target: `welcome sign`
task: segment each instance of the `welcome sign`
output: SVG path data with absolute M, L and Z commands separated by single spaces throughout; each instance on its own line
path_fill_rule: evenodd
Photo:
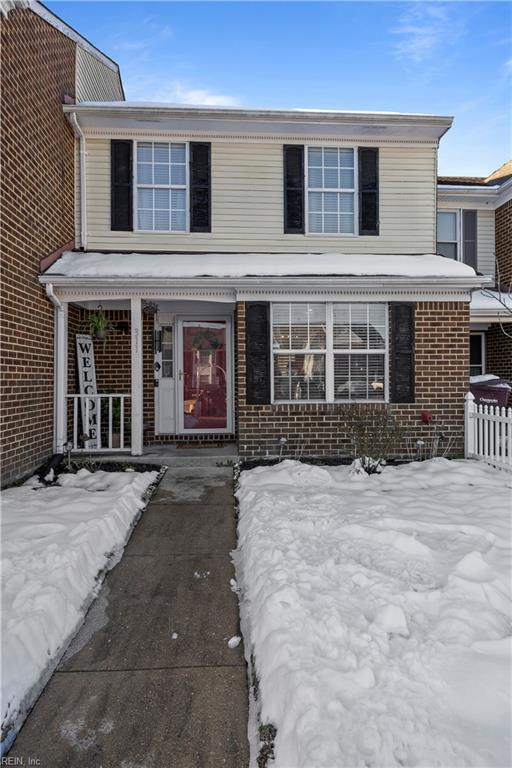
M 76 334 L 76 341 L 79 391 L 81 395 L 97 395 L 94 351 L 92 337 L 86 334 Z M 92 397 L 81 397 L 81 411 L 83 430 L 84 434 L 90 439 L 85 440 L 84 447 L 89 449 L 96 448 L 98 443 L 97 427 L 98 421 L 98 402 L 96 398 Z

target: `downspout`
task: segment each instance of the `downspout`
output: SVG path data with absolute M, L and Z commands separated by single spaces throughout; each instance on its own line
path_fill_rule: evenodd
M 86 153 L 85 138 L 83 132 L 80 126 L 75 112 L 71 112 L 69 117 L 75 132 L 79 139 L 79 164 L 80 186 L 80 242 L 82 250 L 87 250 L 87 228 L 86 223 L 87 219 L 86 186 Z
M 65 425 L 66 419 L 67 371 L 67 355 L 66 316 L 64 305 L 55 294 L 51 283 L 47 283 L 46 288 L 47 296 L 55 308 L 54 315 L 54 420 L 53 449 L 56 454 L 64 454 L 64 445 L 66 441 Z

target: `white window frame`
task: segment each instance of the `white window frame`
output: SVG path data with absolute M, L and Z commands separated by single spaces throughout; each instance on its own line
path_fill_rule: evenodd
M 310 302 L 292 302 L 278 301 L 270 303 L 270 356 L 271 404 L 275 405 L 328 404 L 349 404 L 356 403 L 389 404 L 389 302 L 376 302 L 361 300 L 362 301 Z M 284 355 L 305 354 L 303 350 L 284 350 L 278 351 L 273 349 L 273 317 L 274 305 L 282 303 L 323 303 L 326 307 L 326 345 L 325 350 L 307 350 L 306 354 L 323 354 L 325 358 L 325 399 L 317 400 L 288 400 L 274 399 L 274 355 Z M 350 350 L 334 349 L 333 332 L 333 304 L 380 304 L 385 306 L 386 310 L 385 315 L 386 319 L 385 330 L 385 347 L 383 351 L 377 350 Z M 334 354 L 375 354 L 381 354 L 384 358 L 384 399 L 353 398 L 339 399 L 334 398 Z
M 190 148 L 190 142 L 185 140 L 169 139 L 165 140 L 161 137 L 152 138 L 148 137 L 143 140 L 134 140 L 134 159 L 132 165 L 133 197 L 133 208 L 134 232 L 146 235 L 157 234 L 165 234 L 175 236 L 181 236 L 190 233 L 190 166 L 189 162 Z M 140 229 L 138 226 L 138 190 L 139 186 L 138 181 L 138 144 L 145 144 L 150 143 L 185 144 L 185 186 L 179 185 L 154 185 L 140 184 L 141 187 L 152 189 L 185 189 L 185 230 L 156 230 Z
M 457 257 L 454 261 L 463 262 L 463 250 L 462 227 L 462 209 L 452 209 L 438 208 L 436 215 L 436 252 L 438 251 L 438 242 L 451 243 L 455 243 L 457 247 Z M 456 231 L 457 241 L 439 241 L 438 236 L 438 232 L 439 226 L 437 216 L 442 213 L 451 213 L 456 215 Z
M 351 238 L 359 236 L 359 218 L 358 159 L 358 147 L 353 145 L 329 144 L 321 143 L 319 144 L 309 144 L 305 146 L 304 178 L 305 190 L 305 232 L 306 236 L 317 237 L 329 237 L 333 238 L 342 237 L 347 237 Z M 339 233 L 311 232 L 309 229 L 309 191 L 314 192 L 352 192 L 354 195 L 354 233 Z M 354 163 L 354 185 L 353 189 L 343 188 L 309 188 L 309 149 L 324 149 L 326 148 L 339 149 L 350 149 L 353 151 Z
M 477 375 L 482 375 L 486 374 L 486 336 L 485 332 L 481 331 L 470 331 L 470 336 L 480 336 L 481 342 L 482 365 L 481 366 L 482 369 L 480 374 L 474 374 Z M 471 377 L 471 365 L 471 361 L 469 361 L 470 375 Z

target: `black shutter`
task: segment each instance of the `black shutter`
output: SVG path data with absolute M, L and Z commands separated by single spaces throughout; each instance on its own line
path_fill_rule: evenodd
M 375 236 L 379 234 L 379 189 L 378 176 L 379 150 L 376 148 L 359 147 L 358 152 L 359 186 L 359 234 Z
M 111 230 L 122 231 L 133 231 L 132 179 L 132 142 L 124 140 L 111 140 Z
M 211 144 L 204 142 L 190 142 L 190 232 L 211 232 Z
M 300 145 L 283 145 L 284 192 L 284 234 L 304 234 L 305 230 L 304 213 L 304 147 Z
M 477 210 L 463 210 L 462 215 L 463 262 L 477 270 Z
M 270 303 L 246 303 L 246 398 L 247 404 L 267 404 L 271 403 L 270 382 L 270 367 L 271 363 L 270 342 Z
M 414 304 L 391 304 L 391 402 L 398 403 L 411 403 L 415 402 L 414 369 L 414 330 L 415 308 Z

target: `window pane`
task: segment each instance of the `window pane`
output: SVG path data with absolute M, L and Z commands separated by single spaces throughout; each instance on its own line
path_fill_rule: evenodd
M 309 213 L 309 231 L 313 233 L 322 233 L 322 215 L 318 213 Z
M 154 192 L 154 202 L 155 208 L 162 209 L 169 209 L 169 189 L 155 189 Z
M 338 210 L 338 193 L 323 193 L 323 200 L 324 212 L 335 213 L 337 214 Z
M 481 369 L 483 367 L 482 340 L 482 336 L 479 334 L 470 334 L 470 366 L 477 366 Z M 478 371 L 481 373 L 482 371 Z
M 340 203 L 340 211 L 343 213 L 354 213 L 354 193 L 339 193 Z
M 345 234 L 354 234 L 354 219 L 353 214 L 349 215 L 343 214 L 340 217 L 340 233 Z
M 138 210 L 138 228 L 142 230 L 153 230 L 153 215 L 152 211 L 144 210 Z
M 339 156 L 340 166 L 344 168 L 354 168 L 354 150 L 349 148 L 344 148 L 339 150 Z
M 311 166 L 315 166 L 319 167 L 322 166 L 322 148 L 310 148 L 308 152 L 308 164 L 311 168 Z
M 185 211 L 185 202 L 186 198 L 185 194 L 185 190 L 171 190 L 171 208 Z
M 156 210 L 154 216 L 155 226 L 155 230 L 165 230 L 165 231 L 169 230 L 169 211 L 163 210 Z
M 153 189 L 138 189 L 138 208 L 153 208 Z
M 338 168 L 338 148 L 324 148 L 323 154 L 324 166 L 327 168 Z
M 354 171 L 350 169 L 341 169 L 340 172 L 340 182 L 339 184 L 340 188 L 354 188 Z
M 322 212 L 322 193 L 318 192 L 309 192 L 309 208 L 310 212 Z
M 274 400 L 325 400 L 325 355 L 314 355 L 310 354 L 300 355 L 274 355 Z
M 171 230 L 176 231 L 185 231 L 186 219 L 185 211 L 171 210 Z
M 291 303 L 279 304 L 272 304 L 273 350 L 292 349 L 301 350 L 312 349 L 325 349 L 326 341 L 326 305 L 322 303 Z
M 154 163 L 169 163 L 169 143 L 154 143 Z
M 324 214 L 324 223 L 323 232 L 329 234 L 333 233 L 337 234 L 339 231 L 339 227 L 338 225 L 339 219 L 337 214 Z
M 385 359 L 384 355 L 368 355 L 368 398 L 374 400 L 383 400 L 385 395 L 385 374 L 384 369 Z
M 308 174 L 308 184 L 310 188 L 323 188 L 323 183 L 322 168 L 310 168 Z
M 152 163 L 152 145 L 149 141 L 148 143 L 138 143 L 137 148 L 137 158 L 139 162 L 145 162 Z
M 153 184 L 153 166 L 147 163 L 139 163 L 137 169 L 138 184 Z
M 337 168 L 325 168 L 324 173 L 324 188 L 330 188 L 337 189 L 339 182 L 339 176 Z
M 437 253 L 448 258 L 456 260 L 458 255 L 457 243 L 445 243 L 437 242 Z
M 186 149 L 185 144 L 171 144 L 171 163 L 185 163 L 186 157 Z
M 186 174 L 185 165 L 179 165 L 173 164 L 171 167 L 171 183 L 174 185 L 186 185 Z
M 154 184 L 163 184 L 168 185 L 170 180 L 169 177 L 169 166 L 161 164 L 154 164 Z
M 437 237 L 440 242 L 453 241 L 457 241 L 457 214 L 454 212 L 439 212 L 437 218 Z

